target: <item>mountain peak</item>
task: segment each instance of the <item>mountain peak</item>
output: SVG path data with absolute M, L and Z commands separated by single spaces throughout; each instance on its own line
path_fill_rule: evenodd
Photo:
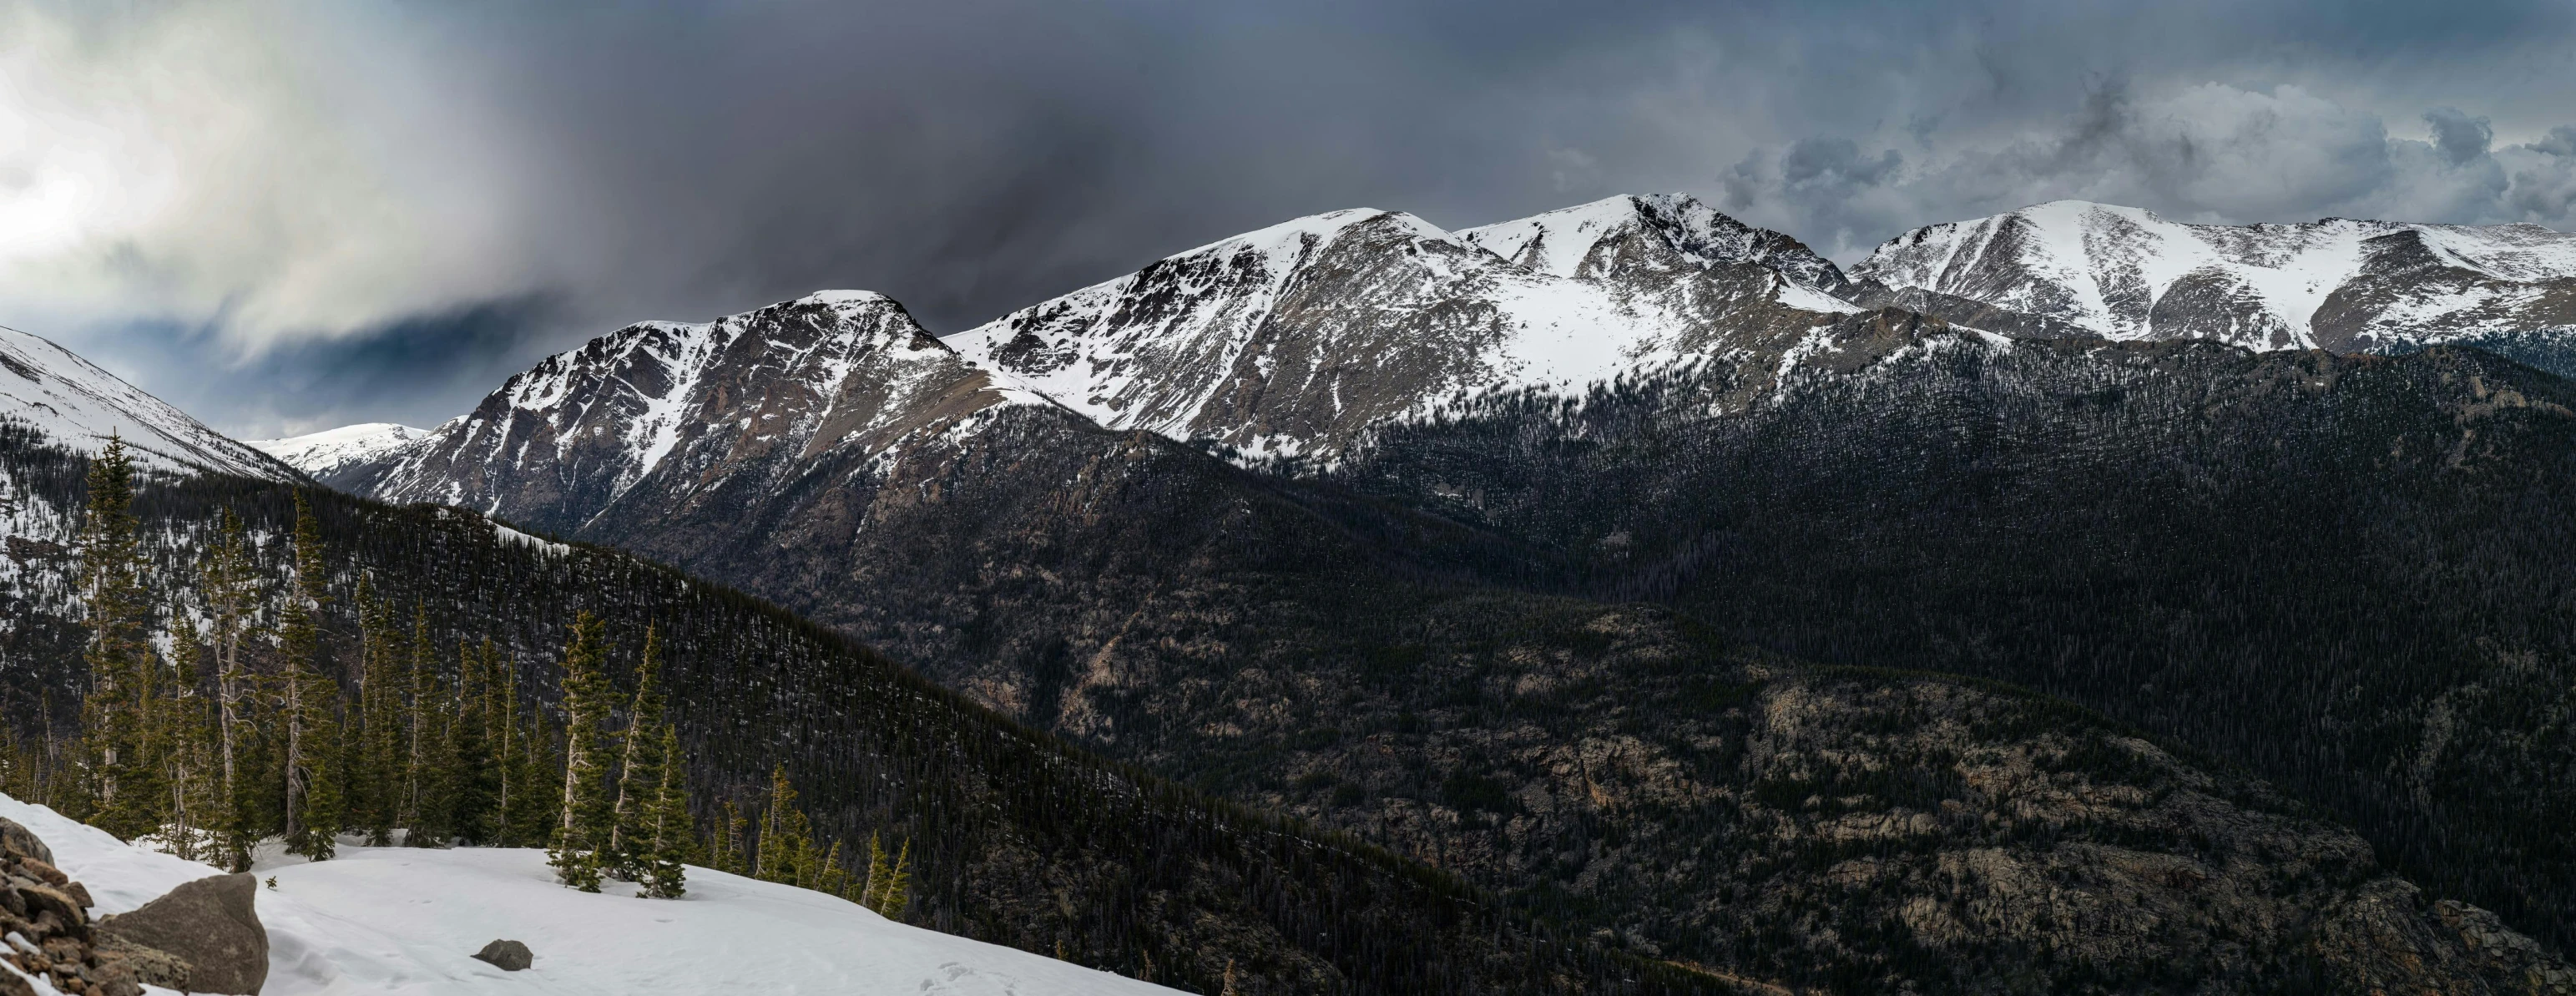
M 1563 277 L 1601 276 L 1615 245 L 1627 238 L 1648 238 L 1673 258 L 1655 264 L 1705 267 L 1738 263 L 1763 265 L 1802 287 L 1828 295 L 1846 281 L 1838 268 L 1789 235 L 1745 224 L 1686 193 L 1618 195 L 1533 216 L 1462 230 L 1458 237 L 1532 270 Z
M 2576 237 L 2523 225 L 2487 227 L 2331 219 L 2299 224 L 2217 225 L 2172 222 L 2142 208 L 2061 199 L 1983 218 L 1920 227 L 1885 242 L 1851 271 L 1855 276 L 2077 327 L 2111 339 L 2207 338 L 2257 348 L 2325 348 L 2339 351 L 2403 349 L 2465 336 L 2507 335 L 2576 325 L 2576 297 L 2550 289 L 2576 276 Z

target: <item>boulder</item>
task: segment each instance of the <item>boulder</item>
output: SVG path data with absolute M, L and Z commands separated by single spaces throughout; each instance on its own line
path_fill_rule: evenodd
M 506 971 L 518 971 L 532 966 L 532 952 L 522 943 L 515 940 L 498 939 L 491 942 L 472 957 L 494 965 Z
M 36 860 L 50 866 L 55 862 L 51 850 L 42 840 L 22 825 L 0 817 L 0 853 L 12 853 Z
M 96 926 L 100 932 L 177 957 L 189 967 L 189 991 L 202 993 L 257 994 L 268 972 L 269 942 L 255 911 L 256 879 L 246 873 L 193 880 L 129 913 L 105 918 Z

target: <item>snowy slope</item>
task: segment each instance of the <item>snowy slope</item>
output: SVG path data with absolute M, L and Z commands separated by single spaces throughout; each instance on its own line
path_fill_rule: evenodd
M 1376 421 L 1425 414 L 1462 393 L 1532 385 L 1572 391 L 1616 375 L 1782 338 L 1855 310 L 1815 288 L 1840 276 L 1793 240 L 1743 226 L 1687 198 L 1623 198 L 1455 234 L 1406 213 L 1357 208 L 1298 219 L 1206 245 L 946 338 L 948 344 L 1109 427 L 1220 441 L 1255 455 L 1328 453 Z
M 2172 223 L 2142 209 L 2061 200 L 1986 218 L 1919 228 L 1884 243 L 1850 273 L 1895 288 L 1916 288 L 2066 322 L 2115 339 L 2209 338 L 2259 348 L 2392 349 L 2469 336 L 2576 325 L 2576 237 L 2528 224 L 2480 227 L 2331 219 L 2306 224 L 2200 225 Z
M 905 441 L 955 430 L 994 406 L 1052 406 L 1047 400 L 959 357 L 918 326 L 897 302 L 869 291 L 828 291 L 703 323 L 646 322 L 609 333 L 512 377 L 468 414 L 442 425 L 359 479 L 334 484 L 391 501 L 442 503 L 477 508 L 551 531 L 570 533 L 641 486 L 641 500 L 679 502 L 695 491 L 735 482 L 741 474 L 766 475 L 760 486 L 786 485 L 800 464 L 827 453 L 883 453 Z
M 328 481 L 345 470 L 394 458 L 430 435 L 429 431 L 392 423 L 363 423 L 290 438 L 250 441 L 246 443 L 320 480 Z
M 181 474 L 208 470 L 268 480 L 295 480 L 298 475 L 290 467 L 251 447 L 227 437 L 45 338 L 0 326 L 0 421 L 28 424 L 55 444 L 83 452 L 97 452 L 112 434 L 121 436 L 145 467 Z
M 335 861 L 257 868 L 278 885 L 258 892 L 258 912 L 271 940 L 271 965 L 263 996 L 375 993 L 432 994 L 846 994 L 850 996 L 1146 996 L 1171 990 L 1012 949 L 894 923 L 854 904 L 822 894 L 692 867 L 687 898 L 675 901 L 633 899 L 613 883 L 597 895 L 568 890 L 552 882 L 541 850 L 374 848 L 344 846 Z M 47 809 L 0 796 L 0 815 L 28 826 L 52 848 L 63 870 L 90 889 L 100 914 L 128 911 L 186 881 L 214 874 L 216 869 L 127 845 Z M 523 941 L 536 956 L 532 969 L 510 974 L 468 956 L 498 937 Z

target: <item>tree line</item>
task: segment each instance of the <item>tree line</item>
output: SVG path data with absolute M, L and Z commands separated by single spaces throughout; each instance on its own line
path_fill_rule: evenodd
M 863 865 L 837 840 L 819 841 L 782 765 L 764 805 L 723 804 L 724 818 L 702 835 L 691 815 L 688 760 L 662 688 L 661 634 L 649 621 L 631 671 L 632 696 L 620 694 L 610 672 L 621 663 L 603 619 L 583 610 L 568 629 L 554 710 L 520 687 L 519 668 L 488 638 L 439 647 L 425 605 L 414 604 L 408 619 L 365 571 L 355 583 L 356 659 L 334 673 L 325 655 L 319 615 L 330 599 L 320 526 L 300 491 L 282 579 L 261 571 L 252 534 L 228 507 L 218 511 L 194 566 L 190 604 L 155 605 L 135 502 L 136 468 L 123 442 L 114 439 L 87 469 L 77 580 L 84 627 L 79 731 L 44 730 L 35 745 L 0 737 L 0 786 L 126 839 L 238 872 L 250 869 L 264 847 L 328 861 L 345 836 L 368 845 L 542 847 L 563 885 L 597 893 L 605 880 L 636 884 L 642 897 L 680 898 L 689 863 L 843 896 L 898 919 L 909 901 L 909 842 L 890 857 L 873 834 Z

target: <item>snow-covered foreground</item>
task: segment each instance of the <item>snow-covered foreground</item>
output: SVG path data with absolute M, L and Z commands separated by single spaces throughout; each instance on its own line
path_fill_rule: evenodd
M 334 861 L 259 868 L 257 874 L 278 884 L 259 890 L 257 911 L 270 936 L 272 965 L 263 996 L 368 993 L 445 994 L 958 994 L 962 996 L 1143 996 L 1174 991 L 1020 951 L 894 923 L 852 903 L 822 894 L 691 867 L 688 897 L 674 902 L 633 898 L 613 883 L 600 895 L 575 892 L 552 882 L 542 851 L 523 849 L 419 849 L 345 847 Z M 132 847 L 41 807 L 0 796 L 0 815 L 25 825 L 48 843 L 64 871 L 86 885 L 102 914 L 127 911 L 215 868 Z M 536 955 L 533 969 L 509 974 L 468 956 L 499 937 L 523 941 Z

